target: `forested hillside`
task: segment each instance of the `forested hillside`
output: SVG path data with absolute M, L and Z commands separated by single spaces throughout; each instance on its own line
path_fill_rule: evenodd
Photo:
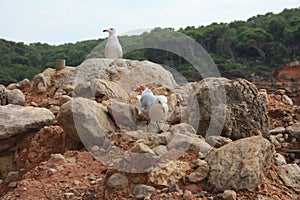
M 282 66 L 284 64 L 293 60 L 300 59 L 300 8 L 286 9 L 278 14 L 268 13 L 264 15 L 258 15 L 251 18 L 246 21 L 236 21 L 229 23 L 214 23 L 207 26 L 193 27 L 187 27 L 177 31 L 193 38 L 207 50 L 217 65 L 223 76 L 230 77 L 243 77 L 248 78 L 255 76 L 269 77 L 271 71 Z M 67 59 L 67 64 L 71 66 L 77 66 L 87 57 L 94 57 L 101 56 L 101 54 L 89 54 L 98 44 L 98 48 L 104 48 L 100 45 L 103 39 L 83 41 L 72 44 L 71 43 L 55 46 L 39 43 L 27 44 L 13 42 L 0 39 L 0 84 L 7 84 L 18 81 L 24 78 L 31 78 L 36 74 L 49 67 L 55 67 L 55 60 L 59 58 L 63 58 Z M 195 72 L 191 64 L 187 62 L 179 56 L 169 52 L 150 48 L 133 51 L 126 53 L 123 57 L 129 59 L 148 60 L 170 66 L 186 76 L 187 79 L 192 81 L 201 79 Z M 126 46 L 135 46 L 137 42 L 145 42 L 144 39 L 149 33 L 144 33 L 139 36 L 125 36 L 119 37 L 122 44 L 126 43 Z M 159 37 L 159 33 L 167 29 L 155 28 L 152 33 L 157 33 L 157 37 L 152 38 L 162 42 L 169 37 Z

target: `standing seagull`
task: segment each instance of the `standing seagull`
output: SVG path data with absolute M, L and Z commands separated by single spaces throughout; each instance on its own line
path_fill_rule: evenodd
M 142 93 L 142 95 L 138 95 L 137 98 L 140 101 L 141 105 L 141 109 L 142 113 L 146 115 L 151 121 L 155 121 L 158 127 L 158 133 L 159 133 L 163 132 L 158 123 L 161 120 L 166 120 L 168 112 L 168 110 L 167 97 L 162 95 L 155 96 L 152 91 L 148 88 L 146 88 Z
M 116 30 L 114 28 L 110 28 L 102 31 L 104 32 L 108 32 L 109 34 L 106 45 L 105 46 L 105 51 L 104 53 L 106 58 L 115 59 L 122 58 L 123 54 L 121 45 L 120 44 L 117 36 L 116 35 Z

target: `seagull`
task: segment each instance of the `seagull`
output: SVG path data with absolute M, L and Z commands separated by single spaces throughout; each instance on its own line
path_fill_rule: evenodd
M 155 121 L 158 127 L 158 133 L 164 132 L 161 129 L 158 122 L 162 120 L 166 120 L 168 112 L 168 110 L 167 97 L 162 95 L 155 96 L 152 91 L 148 88 L 146 88 L 142 93 L 142 94 L 137 96 L 137 99 L 140 101 L 141 105 L 141 109 L 142 113 L 148 117 L 151 121 Z
M 114 28 L 111 28 L 103 30 L 103 32 L 108 32 L 109 34 L 107 42 L 105 46 L 105 49 L 104 54 L 106 58 L 115 59 L 122 58 L 123 55 L 122 48 L 119 42 L 118 38 L 116 34 L 116 30 Z

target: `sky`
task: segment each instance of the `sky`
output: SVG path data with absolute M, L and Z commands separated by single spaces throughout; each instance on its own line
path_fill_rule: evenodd
M 158 27 L 169 27 L 177 29 L 189 26 L 195 26 L 208 25 L 214 22 L 231 22 L 235 20 L 246 20 L 251 17 L 260 14 L 264 14 L 268 12 L 279 13 L 285 8 L 296 8 L 300 7 L 300 0 L 193 0 L 105 0 L 4 0 L 0 0 L 0 38 L 13 41 L 22 42 L 27 44 L 37 42 L 46 43 L 55 45 L 92 39 L 106 38 L 108 33 L 103 33 L 101 30 L 112 27 L 117 29 L 119 35 L 123 35 L 136 30 L 143 30 Z

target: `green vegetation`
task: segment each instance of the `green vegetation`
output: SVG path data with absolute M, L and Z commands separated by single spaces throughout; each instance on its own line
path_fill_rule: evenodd
M 242 77 L 249 78 L 253 76 L 270 77 L 270 72 L 293 60 L 300 59 L 300 8 L 286 9 L 278 14 L 268 13 L 264 15 L 258 15 L 245 21 L 236 21 L 229 23 L 214 23 L 208 26 L 188 27 L 177 31 L 195 39 L 210 55 L 218 67 L 222 75 L 229 78 L 236 77 Z M 27 78 L 31 79 L 36 74 L 49 67 L 55 67 L 55 62 L 57 58 L 62 58 L 67 59 L 67 65 L 72 66 L 78 66 L 84 59 L 92 57 L 102 57 L 103 43 L 104 39 L 93 40 L 78 42 L 74 44 L 71 43 L 55 46 L 39 43 L 35 43 L 27 45 L 21 42 L 17 43 L 0 39 L 0 84 L 7 84 Z M 166 29 L 156 28 L 151 33 L 144 33 L 138 36 L 125 36 L 119 37 L 122 45 L 130 48 L 125 50 L 124 58 L 142 60 L 148 60 L 169 66 L 175 69 L 185 76 L 188 80 L 192 81 L 201 79 L 191 64 L 174 52 L 169 52 L 162 49 L 148 48 L 139 50 L 139 46 L 150 45 L 158 41 L 166 46 L 171 45 L 172 41 L 178 42 L 180 40 L 167 32 L 174 29 Z

